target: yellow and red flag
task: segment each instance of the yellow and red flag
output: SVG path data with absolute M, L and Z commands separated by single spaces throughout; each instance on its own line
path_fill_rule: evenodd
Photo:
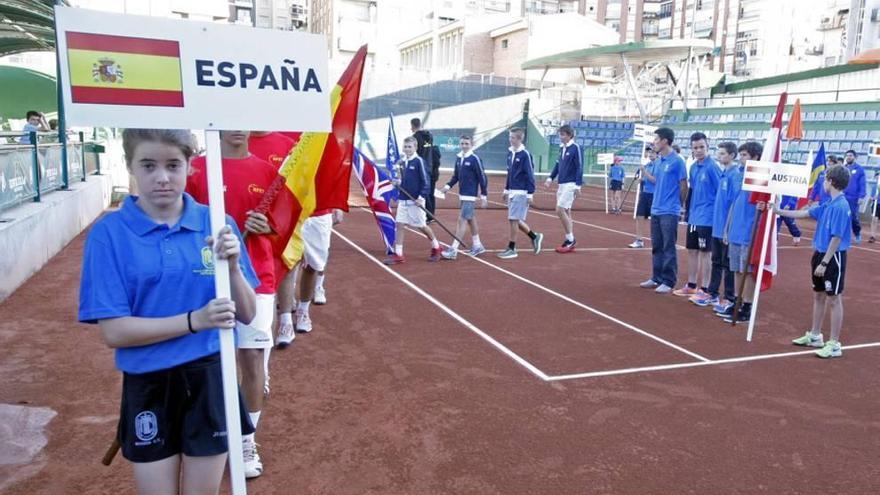
M 285 160 L 276 179 L 265 194 L 257 210 L 268 214 L 276 235 L 273 243 L 276 260 L 283 262 L 283 266 L 276 264 L 279 270 L 290 270 L 303 256 L 302 225 L 315 211 L 330 209 L 348 210 L 348 197 L 354 137 L 361 83 L 367 51 L 365 44 L 360 48 L 332 91 L 330 100 L 332 119 L 332 132 L 304 132 Z
M 154 39 L 76 32 L 66 32 L 68 62 L 71 80 L 71 98 L 74 103 L 121 105 L 143 105 L 173 107 L 184 107 L 184 102 L 182 86 L 179 42 L 171 40 Z

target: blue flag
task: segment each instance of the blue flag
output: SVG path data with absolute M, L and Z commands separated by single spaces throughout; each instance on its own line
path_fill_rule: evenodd
M 388 129 L 386 153 L 385 164 L 386 170 L 392 179 L 397 179 L 397 173 L 395 165 L 400 159 L 400 155 L 393 121 L 393 115 L 389 115 L 389 125 Z M 398 193 L 397 189 L 394 189 L 392 195 L 392 199 L 397 200 L 398 198 Z

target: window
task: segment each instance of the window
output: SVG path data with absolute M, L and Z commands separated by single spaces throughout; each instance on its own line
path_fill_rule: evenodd
M 508 39 L 505 39 L 501 40 L 501 48 L 504 49 L 508 49 L 509 44 L 509 40 Z

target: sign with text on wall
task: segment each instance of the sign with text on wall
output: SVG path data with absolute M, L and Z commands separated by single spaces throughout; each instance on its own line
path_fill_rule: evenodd
M 807 165 L 789 164 L 748 160 L 746 164 L 742 190 L 772 194 L 799 197 L 806 197 L 809 187 L 811 167 Z
M 330 131 L 330 87 L 328 83 L 326 40 L 320 35 L 210 23 L 108 13 L 69 7 L 55 7 L 60 75 L 67 121 L 72 125 L 159 128 L 324 131 Z

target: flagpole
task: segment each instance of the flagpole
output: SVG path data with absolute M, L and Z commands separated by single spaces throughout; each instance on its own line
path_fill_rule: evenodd
M 219 333 L 225 418 L 226 422 L 229 471 L 232 495 L 246 495 L 241 432 L 241 416 L 239 402 L 234 335 L 234 329 L 220 329 Z M 219 231 L 226 225 L 223 187 L 222 163 L 219 130 L 205 130 L 210 224 L 212 236 L 217 239 Z M 215 298 L 231 298 L 230 278 L 228 260 L 218 258 L 215 254 L 214 258 L 215 276 Z
M 761 283 L 765 269 L 766 258 L 767 254 L 767 247 L 772 235 L 776 236 L 775 227 L 775 214 L 769 208 L 770 205 L 775 205 L 776 199 L 776 195 L 771 193 L 770 198 L 764 211 L 767 219 L 764 228 L 764 233 L 759 260 L 758 270 L 756 276 L 755 288 L 751 310 L 746 340 L 751 343 L 756 319 L 757 311 L 761 290 Z

